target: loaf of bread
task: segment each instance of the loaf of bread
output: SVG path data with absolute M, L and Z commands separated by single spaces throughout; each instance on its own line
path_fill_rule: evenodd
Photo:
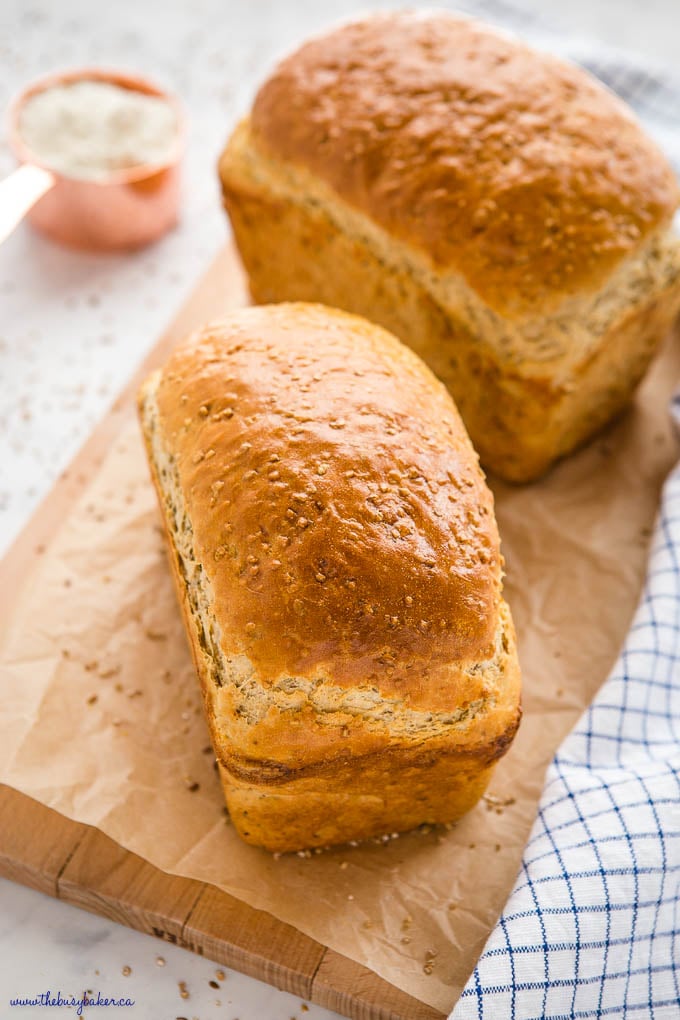
M 670 229 L 679 194 L 670 166 L 624 104 L 583 70 L 535 51 L 483 23 L 442 12 L 377 14 L 312 40 L 278 66 L 256 97 L 251 116 L 238 125 L 219 162 L 224 199 L 256 301 L 317 300 L 361 314 L 388 328 L 420 354 L 451 391 L 483 464 L 507 479 L 521 482 L 541 475 L 554 460 L 580 445 L 625 405 L 680 306 L 680 246 Z
M 241 310 L 196 334 L 141 388 L 140 413 L 153 477 L 164 519 L 175 581 L 203 690 L 208 721 L 232 821 L 245 840 L 277 852 L 320 846 L 456 819 L 480 798 L 494 764 L 510 744 L 519 720 L 519 673 L 512 622 L 501 592 L 502 564 L 491 496 L 464 428 L 447 391 L 412 352 L 384 330 L 348 313 L 313 305 L 283 304 Z

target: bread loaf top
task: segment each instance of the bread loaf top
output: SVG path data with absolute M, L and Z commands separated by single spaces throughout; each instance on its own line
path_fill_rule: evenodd
M 670 166 L 624 103 L 580 68 L 535 51 L 484 23 L 439 12 L 374 15 L 314 39 L 283 61 L 257 94 L 252 113 L 253 136 L 273 157 L 306 168 L 394 236 L 423 250 L 435 270 L 459 273 L 486 304 L 509 319 L 552 311 L 566 298 L 599 289 L 621 261 L 642 246 L 655 231 L 669 224 L 678 202 L 678 186 Z
M 492 500 L 466 432 L 446 390 L 415 355 L 384 330 L 354 316 L 320 306 L 287 304 L 243 309 L 204 330 L 176 350 L 144 399 L 152 401 L 160 445 L 167 453 L 167 467 L 156 467 L 178 531 L 190 536 L 193 555 L 210 587 L 211 614 L 220 627 L 219 641 L 225 655 L 246 657 L 261 683 L 283 677 L 323 676 L 338 687 L 371 683 L 383 694 L 396 694 L 414 708 L 446 708 L 469 697 L 477 681 L 457 667 L 494 660 L 498 652 L 501 560 Z M 173 495 L 170 476 L 176 471 L 180 491 Z

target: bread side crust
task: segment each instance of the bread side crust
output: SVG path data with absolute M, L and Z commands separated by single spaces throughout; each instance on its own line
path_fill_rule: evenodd
M 274 788 L 242 780 L 220 765 L 220 774 L 232 821 L 244 841 L 274 852 L 287 852 L 357 841 L 404 832 L 423 824 L 446 824 L 455 822 L 475 806 L 483 794 L 493 774 L 494 766 L 473 755 L 440 753 L 424 754 L 416 762 L 404 751 L 383 762 L 379 757 L 367 762 L 359 760 L 349 776 L 326 776 L 313 780 L 294 779 Z M 509 743 L 515 731 L 506 735 Z
M 453 821 L 471 807 L 486 787 L 494 761 L 506 751 L 519 722 L 519 676 L 513 627 L 505 602 L 501 604 L 497 653 L 492 661 L 475 665 L 488 672 L 492 694 L 485 706 L 470 706 L 465 714 L 401 712 L 402 728 L 369 717 L 367 726 L 360 711 L 348 719 L 347 706 L 320 727 L 326 731 L 319 740 L 319 711 L 308 703 L 300 713 L 270 704 L 263 721 L 245 721 L 233 699 L 238 683 L 220 648 L 220 629 L 211 608 L 211 588 L 191 545 L 191 530 L 159 422 L 154 398 L 161 374 L 156 372 L 142 388 L 138 405 L 152 477 L 161 508 L 173 577 L 202 690 L 206 715 L 228 804 L 235 825 L 244 839 L 272 850 L 291 850 L 362 838 L 388 831 L 402 831 L 422 822 Z M 316 759 L 294 768 L 300 757 L 298 739 L 316 746 Z M 436 784 L 426 796 L 425 789 L 436 779 Z M 270 757 L 262 758 L 262 741 Z M 298 677 L 302 689 L 309 681 Z
M 556 459 L 576 449 L 624 408 L 680 308 L 680 244 L 669 234 L 657 239 L 617 269 L 600 293 L 582 298 L 579 318 L 573 318 L 573 305 L 558 316 L 535 320 L 529 331 L 534 333 L 542 322 L 551 356 L 537 358 L 535 348 L 514 323 L 500 322 L 495 314 L 479 315 L 479 299 L 459 280 L 439 279 L 426 269 L 419 254 L 392 240 L 374 224 L 316 184 L 293 187 L 299 171 L 280 173 L 251 145 L 247 121 L 238 128 L 220 161 L 225 201 L 256 301 L 320 300 L 372 318 L 411 345 L 450 389 L 484 465 L 507 480 L 524 483 L 542 475 Z M 287 258 L 281 261 L 277 254 L 285 244 Z
M 583 289 L 577 296 L 566 297 L 547 316 L 535 307 L 523 316 L 501 315 L 484 302 L 457 271 L 434 269 L 425 251 L 392 236 L 372 218 L 346 202 L 323 181 L 303 168 L 273 157 L 254 139 L 250 119 L 246 117 L 236 128 L 220 158 L 219 170 L 228 212 L 230 197 L 263 198 L 275 203 L 290 203 L 311 216 L 322 211 L 336 230 L 348 236 L 358 247 L 369 249 L 388 271 L 409 276 L 439 308 L 512 373 L 531 378 L 548 376 L 558 384 L 568 379 L 597 349 L 622 318 L 669 289 L 680 289 L 680 239 L 666 223 L 659 231 L 653 232 L 610 272 L 600 287 Z

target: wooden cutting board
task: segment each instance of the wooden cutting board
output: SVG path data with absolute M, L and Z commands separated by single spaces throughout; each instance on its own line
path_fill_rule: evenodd
M 10 788 L 0 785 L 0 874 L 78 906 L 183 947 L 357 1020 L 441 1020 L 442 1014 L 378 977 L 375 973 L 261 911 L 256 910 L 208 884 L 168 875 L 126 850 L 98 830 L 70 820 Z M 9 606 L 52 539 L 57 528 L 87 484 L 128 417 L 139 382 L 166 357 L 173 345 L 196 325 L 246 301 L 246 287 L 236 255 L 230 245 L 220 253 L 185 305 L 68 469 L 61 476 L 0 565 L 0 637 Z

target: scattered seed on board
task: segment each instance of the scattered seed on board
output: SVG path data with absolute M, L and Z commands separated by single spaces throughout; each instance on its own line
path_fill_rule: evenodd
M 164 967 L 166 962 L 164 958 L 159 956 L 158 956 L 155 961 L 157 966 L 162 967 Z
M 434 969 L 435 963 L 435 959 L 437 955 L 437 951 L 433 950 L 427 950 L 425 956 L 425 962 L 423 968 L 424 973 L 428 975 L 432 973 Z
M 132 972 L 132 970 L 130 966 L 126 965 L 122 968 L 122 972 L 123 976 L 129 976 Z

